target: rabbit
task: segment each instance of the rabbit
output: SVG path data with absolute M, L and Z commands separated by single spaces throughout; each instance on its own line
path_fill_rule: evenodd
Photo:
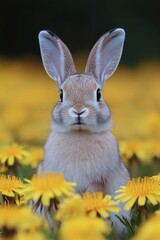
M 124 30 L 120 28 L 116 28 L 104 34 L 96 43 L 90 53 L 87 62 L 84 72 L 79 74 L 77 72 L 70 52 L 66 45 L 62 42 L 60 38 L 51 32 L 44 30 L 39 33 L 39 41 L 42 60 L 45 69 L 49 76 L 58 83 L 60 94 L 60 98 L 53 110 L 52 117 L 51 131 L 44 147 L 44 159 L 38 167 L 37 172 L 63 172 L 66 180 L 77 183 L 76 191 L 80 194 L 84 192 L 97 192 L 101 191 L 105 194 L 115 195 L 115 191 L 121 186 L 126 184 L 130 178 L 128 170 L 122 161 L 119 152 L 118 145 L 114 136 L 111 132 L 112 124 L 111 112 L 107 103 L 103 100 L 102 89 L 105 82 L 115 71 L 119 63 L 122 53 L 125 36 Z M 122 233 L 124 231 L 123 226 L 120 221 L 116 218 L 114 214 L 111 214 L 111 220 L 116 227 L 117 231 Z M 123 210 L 123 207 L 118 216 L 124 216 L 129 219 L 131 214 Z

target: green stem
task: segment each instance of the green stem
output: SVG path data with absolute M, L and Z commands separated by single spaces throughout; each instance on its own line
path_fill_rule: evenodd
M 147 216 L 147 210 L 146 206 L 140 206 L 139 209 L 141 213 L 141 221 L 142 223 L 146 220 Z

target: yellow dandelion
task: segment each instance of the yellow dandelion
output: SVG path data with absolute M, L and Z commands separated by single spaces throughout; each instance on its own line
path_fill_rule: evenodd
M 38 232 L 33 232 L 29 233 L 27 232 L 24 232 L 17 234 L 15 238 L 12 240 L 27 240 L 31 239 L 38 240 L 46 240 L 46 238 L 42 233 Z
M 59 232 L 60 240 L 70 240 L 74 239 L 79 240 L 106 240 L 106 236 L 111 232 L 111 227 L 105 222 L 102 219 L 98 218 L 91 218 L 86 216 L 82 216 L 75 219 L 73 219 L 66 221 L 63 223 L 62 224 Z
M 153 179 L 159 182 L 160 185 L 160 173 L 156 174 L 158 175 L 152 176 L 152 180 Z
M 0 165 L 0 173 L 4 173 L 8 171 L 8 169 L 5 165 L 1 164 Z
M 35 148 L 31 148 L 30 150 L 30 154 L 26 159 L 25 157 L 25 161 L 22 163 L 25 165 L 29 165 L 33 168 L 36 168 L 43 159 L 44 157 L 44 153 L 42 148 L 40 147 L 33 147 Z
M 23 163 L 23 159 L 30 154 L 29 153 L 28 151 L 27 151 L 21 146 L 17 144 L 13 144 L 13 145 L 1 147 L 0 152 L 0 162 L 1 164 L 5 164 L 5 163 L 9 165 L 9 166 L 13 166 L 16 160 L 17 161 L 21 163 Z
M 160 158 L 160 140 L 154 139 L 150 139 L 150 140 L 146 142 L 146 151 L 149 159 L 152 159 L 154 157 Z
M 155 212 L 146 222 L 144 222 L 137 230 L 136 235 L 132 238 L 130 239 L 133 240 L 159 240 L 160 238 L 160 211 Z
M 86 208 L 86 212 L 90 215 L 88 216 L 96 217 L 98 213 L 101 217 L 105 218 L 109 217 L 108 211 L 111 212 L 116 212 L 116 213 L 120 211 L 120 208 L 117 207 L 117 202 L 112 200 L 110 195 L 105 195 L 107 196 L 103 197 L 103 193 L 102 192 L 90 193 L 87 192 L 82 195 Z
M 7 176 L 2 174 L 1 176 L 0 174 L 0 192 L 4 198 L 9 204 L 10 200 L 12 203 L 19 199 L 20 195 L 22 195 L 22 190 L 24 185 L 23 184 L 21 180 L 14 176 L 9 176 L 9 175 Z
M 123 160 L 130 159 L 134 156 L 134 153 L 140 160 L 144 161 L 146 160 L 146 156 L 145 145 L 144 143 L 137 140 L 132 140 L 134 141 L 124 141 L 120 142 L 120 152 L 122 156 L 125 159 Z
M 62 173 L 58 173 L 54 172 L 52 173 L 43 173 L 45 174 L 40 173 L 36 175 L 33 175 L 32 179 L 30 180 L 27 179 L 25 180 L 28 184 L 24 190 L 25 195 L 27 200 L 31 200 L 35 201 L 40 200 L 41 204 L 44 206 L 49 206 L 51 200 L 55 199 L 59 200 L 61 198 L 71 196 L 75 191 L 73 187 L 77 184 L 73 182 L 69 182 L 65 181 L 64 176 Z
M 127 202 L 124 207 L 125 210 L 127 210 L 131 209 L 136 202 L 140 206 L 144 206 L 146 203 L 147 199 L 152 203 L 150 204 L 156 205 L 159 201 L 160 203 L 160 187 L 159 183 L 150 177 L 146 177 L 146 175 L 144 178 L 140 178 L 134 179 L 134 178 L 128 182 L 126 186 L 121 186 L 120 189 L 115 192 L 119 193 L 121 193 L 116 196 L 115 195 L 115 199 L 118 199 L 123 202 Z
M 67 220 L 79 217 L 86 215 L 85 203 L 84 202 L 80 195 L 76 194 L 74 196 L 68 199 L 65 199 L 64 202 L 59 205 L 58 211 L 56 215 L 56 220 L 62 221 L 62 222 Z
M 4 235 L 8 235 L 8 233 L 10 233 L 14 234 L 20 232 L 35 232 L 41 230 L 42 226 L 42 219 L 34 214 L 33 213 L 29 207 L 22 207 L 18 208 L 15 206 L 1 206 L 0 209 L 0 232 L 2 232 L 2 236 Z

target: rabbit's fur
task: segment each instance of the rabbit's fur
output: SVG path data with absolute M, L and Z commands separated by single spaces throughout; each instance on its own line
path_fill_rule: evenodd
M 77 75 L 72 57 L 68 49 L 60 39 L 49 31 L 41 31 L 39 35 L 40 46 L 43 64 L 47 72 L 52 79 L 56 80 L 60 90 L 60 99 L 53 110 L 52 115 L 52 121 L 51 132 L 45 145 L 45 153 L 44 160 L 39 166 L 37 172 L 63 172 L 66 180 L 69 181 L 77 182 L 77 192 L 82 193 L 86 191 L 92 192 L 102 191 L 107 194 L 115 195 L 115 190 L 119 189 L 120 185 L 125 185 L 129 179 L 129 173 L 120 158 L 117 142 L 115 138 L 110 131 L 112 124 L 111 113 L 109 107 L 104 101 L 101 95 L 101 90 L 106 79 L 110 77 L 116 69 L 121 57 L 125 34 L 123 29 L 118 28 L 104 34 L 95 45 L 90 53 L 84 73 Z M 117 228 L 118 232 L 123 232 L 123 227 L 118 219 L 111 213 L 111 219 Z M 129 213 L 123 210 L 118 214 L 129 218 Z

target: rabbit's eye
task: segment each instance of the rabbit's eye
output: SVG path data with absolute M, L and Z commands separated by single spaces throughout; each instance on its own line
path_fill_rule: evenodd
M 98 102 L 101 101 L 101 91 L 98 87 L 97 92 L 97 100 Z
M 60 93 L 60 101 L 63 102 L 63 90 L 61 88 Z

